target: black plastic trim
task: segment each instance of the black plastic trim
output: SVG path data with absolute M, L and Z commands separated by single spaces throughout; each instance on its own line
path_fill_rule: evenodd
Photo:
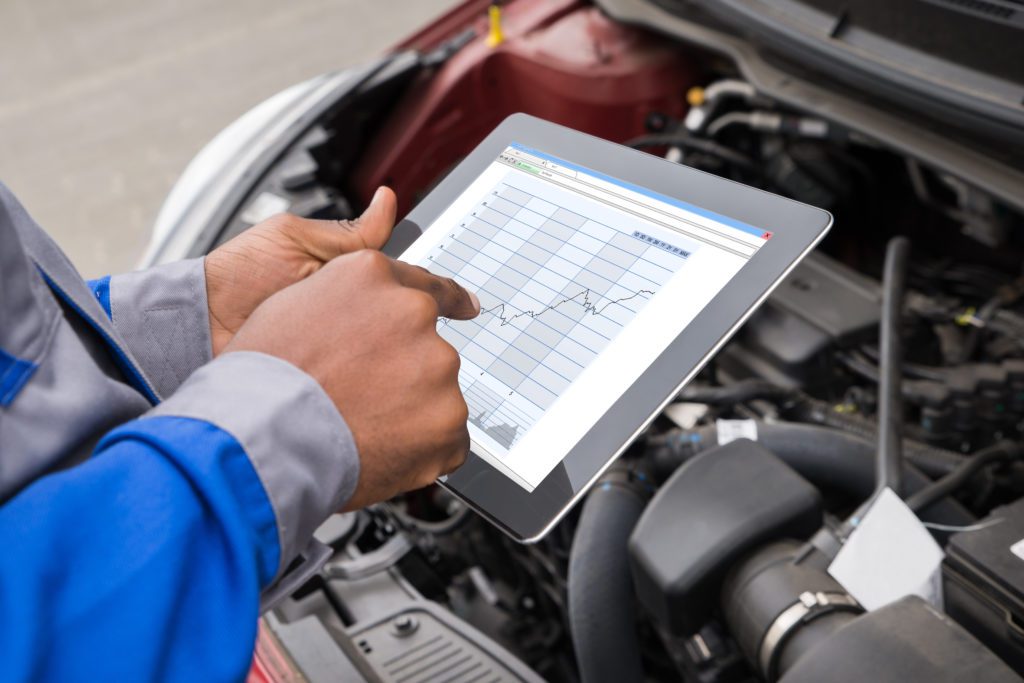
M 949 173 L 994 196 L 1017 210 L 1024 211 L 1024 170 L 997 157 L 995 152 L 983 150 L 963 136 L 931 130 L 914 117 L 882 108 L 850 93 L 811 82 L 767 60 L 752 42 L 734 34 L 699 23 L 671 12 L 651 0 L 593 0 L 603 11 L 616 20 L 645 27 L 733 60 L 743 76 L 761 93 L 791 107 L 813 112 L 851 130 L 855 130 L 933 169 Z M 1004 142 L 1003 153 L 1011 146 Z

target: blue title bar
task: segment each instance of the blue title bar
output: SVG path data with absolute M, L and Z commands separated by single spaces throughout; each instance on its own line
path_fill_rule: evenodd
M 723 225 L 766 239 L 772 236 L 770 232 L 708 210 L 631 183 L 618 179 L 531 148 L 512 141 L 509 146 L 518 150 L 600 179 L 664 203 L 681 208 L 715 221 Z

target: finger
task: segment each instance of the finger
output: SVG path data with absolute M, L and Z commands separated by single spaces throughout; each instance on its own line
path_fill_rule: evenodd
M 309 253 L 318 259 L 325 262 L 344 254 L 366 249 L 380 250 L 387 241 L 393 229 L 397 210 L 397 199 L 393 191 L 386 187 L 380 187 L 362 215 L 352 220 L 323 220 L 292 217 L 294 224 L 292 235 Z
M 381 249 L 386 243 L 390 237 L 395 223 L 397 212 L 397 197 L 389 187 L 381 186 L 376 191 L 369 205 L 360 217 L 349 221 L 339 221 L 342 231 L 342 235 L 356 235 L 351 239 L 359 244 L 355 248 Z M 343 253 L 355 250 L 347 248 Z
M 466 320 L 474 318 L 480 313 L 480 304 L 477 296 L 464 288 L 454 280 L 436 275 L 421 267 L 412 265 L 399 261 L 393 261 L 392 266 L 395 276 L 403 286 L 421 290 L 432 296 L 437 303 L 439 317 Z

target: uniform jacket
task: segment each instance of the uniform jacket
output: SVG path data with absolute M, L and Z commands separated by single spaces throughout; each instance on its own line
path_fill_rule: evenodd
M 212 360 L 203 261 L 197 259 L 85 283 L 55 243 L 36 225 L 6 187 L 0 184 L 0 680 L 7 681 L 219 681 L 242 680 L 250 664 L 260 605 L 300 584 L 326 555 L 311 539 L 316 527 L 351 496 L 358 478 L 358 459 L 351 433 L 330 399 L 311 377 L 284 361 L 254 352 L 229 353 Z

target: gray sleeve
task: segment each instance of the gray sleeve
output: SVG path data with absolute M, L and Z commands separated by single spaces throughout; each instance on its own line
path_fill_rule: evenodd
M 163 265 L 140 271 L 113 276 L 110 282 L 111 320 L 135 359 L 153 383 L 158 394 L 165 397 L 171 395 L 185 379 L 201 366 L 211 360 L 212 352 L 204 263 L 202 257 Z
M 267 493 L 276 518 L 281 557 L 278 576 L 301 554 L 308 560 L 314 531 L 330 514 L 339 510 L 354 492 L 359 476 L 359 461 L 354 440 L 346 423 L 328 396 L 312 377 L 284 360 L 257 352 L 233 352 L 225 354 L 193 373 L 172 396 L 149 412 L 147 416 L 181 416 L 207 421 L 232 435 L 246 451 Z

